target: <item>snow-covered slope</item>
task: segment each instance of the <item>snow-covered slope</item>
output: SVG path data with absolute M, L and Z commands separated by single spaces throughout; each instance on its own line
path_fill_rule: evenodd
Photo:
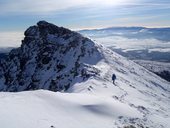
M 135 127 L 139 128 L 136 126 L 142 124 L 145 128 L 147 126 L 150 128 L 163 128 L 161 127 L 170 128 L 169 120 L 170 122 L 170 83 L 164 80 L 140 66 L 115 53 L 108 49 L 105 49 L 101 51 L 105 58 L 99 62 L 95 67 L 101 71 L 99 77 L 92 78 L 87 81 L 83 83 L 77 83 L 71 88 L 67 91 L 80 93 L 81 92 L 88 93 L 103 97 L 103 98 L 110 97 L 117 100 L 126 105 L 128 105 L 137 110 L 142 114 L 142 118 L 135 118 L 121 117 L 121 123 L 133 125 L 136 124 Z M 113 72 L 117 75 L 117 79 L 114 86 L 112 83 L 111 76 Z
M 153 72 L 161 77 L 166 80 L 170 82 L 170 63 L 162 62 L 149 61 L 143 60 L 135 60 L 133 61 L 144 67 L 150 71 Z
M 114 121 L 118 121 L 118 116 L 120 115 L 130 117 L 134 117 L 139 118 L 143 115 L 135 109 L 130 107 L 128 104 L 124 104 L 110 97 L 104 98 L 98 96 L 87 94 L 76 93 L 72 94 L 66 93 L 61 93 L 57 92 L 57 93 L 46 91 L 40 90 L 32 92 L 8 93 L 0 93 L 0 112 L 1 116 L 0 121 L 0 127 L 3 128 L 49 128 L 53 127 L 58 128 L 112 128 L 114 125 Z
M 4 128 L 21 128 L 25 127 L 34 128 L 40 127 L 45 128 L 53 127 L 86 128 L 129 128 L 148 128 L 170 128 L 170 83 L 162 79 L 141 66 L 125 58 L 102 46 L 95 43 L 88 39 L 83 37 L 79 34 L 67 30 L 66 34 L 61 33 L 67 29 L 60 28 L 46 22 L 38 22 L 38 32 L 31 31 L 36 29 L 28 29 L 24 42 L 20 48 L 12 52 L 8 59 L 0 63 L 4 65 L 1 68 L 1 84 L 2 90 L 11 91 L 17 91 L 42 88 L 57 91 L 65 91 L 65 93 L 45 91 L 24 92 L 16 93 L 0 93 L 0 114 L 3 115 L 0 119 L 0 125 Z M 26 56 L 29 55 L 29 59 L 24 64 L 24 68 L 21 62 L 21 58 Z M 114 85 L 112 82 L 111 77 L 113 73 L 116 74 L 117 78 Z M 42 59 L 45 55 L 47 60 L 49 56 L 51 60 L 46 63 L 42 63 Z M 55 68 L 59 62 L 65 65 L 63 69 Z M 51 45 L 50 52 L 43 51 L 42 49 L 46 48 Z M 65 87 L 64 84 L 71 84 L 67 89 L 57 87 Z M 39 26 L 43 26 L 43 31 L 39 31 Z M 25 80 L 22 85 L 18 83 L 21 80 Z M 52 88 L 48 85 L 53 81 Z M 74 40 L 71 47 L 70 46 L 71 40 Z M 61 80 L 57 75 L 62 75 Z M 57 28 L 54 33 L 53 28 Z M 17 76 L 17 72 L 22 76 Z M 64 39 L 63 36 L 69 37 Z M 73 74 L 71 72 L 74 67 Z M 30 35 L 30 30 L 33 34 Z M 29 36 L 29 41 L 26 40 Z M 65 52 L 60 52 L 64 49 Z M 50 35 L 49 40 L 47 37 Z M 5 82 L 7 77 L 8 81 Z

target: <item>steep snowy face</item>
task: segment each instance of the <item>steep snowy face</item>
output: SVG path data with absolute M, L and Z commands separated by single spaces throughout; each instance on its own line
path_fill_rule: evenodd
M 67 90 L 77 80 L 81 81 L 86 80 L 91 76 L 98 74 L 98 70 L 92 66 L 97 63 L 101 58 L 101 56 L 98 51 L 96 46 L 90 39 L 82 37 L 81 35 L 77 33 L 64 28 L 56 26 L 45 21 L 40 21 L 34 26 L 29 27 L 25 32 L 25 37 L 20 48 L 15 49 L 10 52 L 8 57 L 6 60 L 2 60 L 0 64 L 0 91 L 21 91 L 25 90 L 46 89 L 50 90 L 55 91 Z
M 150 71 L 156 74 L 166 80 L 170 82 L 170 63 L 162 62 L 149 61 L 143 60 L 135 60 L 133 61 L 140 65 L 144 67 Z
M 96 69 L 100 69 L 100 76 L 91 78 L 84 82 L 74 84 L 68 91 L 72 93 L 79 93 L 81 92 L 96 95 L 102 99 L 106 99 L 109 97 L 126 105 L 127 105 L 136 110 L 140 113 L 141 117 L 137 117 L 133 116 L 132 117 L 126 116 L 120 114 L 115 121 L 113 118 L 113 123 L 112 128 L 170 128 L 170 83 L 162 79 L 156 75 L 146 69 L 131 61 L 119 55 L 108 49 L 101 47 L 101 51 L 104 57 L 100 62 L 95 65 Z M 113 73 L 116 74 L 116 79 L 113 85 L 112 76 Z M 123 111 L 127 111 L 128 110 L 120 109 Z

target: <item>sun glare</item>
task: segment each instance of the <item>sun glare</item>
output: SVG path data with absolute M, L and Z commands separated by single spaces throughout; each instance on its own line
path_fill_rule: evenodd
M 128 4 L 133 1 L 131 0 L 85 0 L 87 1 L 81 0 L 77 0 L 81 3 L 86 4 L 95 4 L 103 6 L 111 6 L 124 5 Z
M 130 0 L 105 0 L 105 3 L 108 5 L 119 5 L 126 4 L 132 1 Z

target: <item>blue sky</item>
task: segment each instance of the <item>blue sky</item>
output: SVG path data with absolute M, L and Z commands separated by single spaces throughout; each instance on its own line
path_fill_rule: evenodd
M 165 27 L 170 26 L 170 0 L 0 0 L 0 32 L 17 31 L 24 31 L 28 26 L 36 24 L 37 21 L 41 20 L 45 20 L 53 23 L 59 26 L 63 26 L 72 29 L 96 28 L 102 28 L 112 26 L 135 26 L 158 27 Z

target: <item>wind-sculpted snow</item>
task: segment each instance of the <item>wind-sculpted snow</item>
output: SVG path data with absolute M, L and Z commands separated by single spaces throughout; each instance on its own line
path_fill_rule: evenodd
M 18 91 L 43 89 L 55 91 L 61 91 L 59 92 L 41 91 L 13 93 L 0 92 L 0 114 L 3 116 L 0 119 L 0 127 L 7 128 L 13 127 L 14 128 L 35 128 L 39 127 L 44 128 L 73 128 L 156 128 L 170 128 L 170 83 L 162 79 L 158 76 L 149 71 L 143 67 L 117 54 L 109 49 L 97 44 L 79 34 L 64 28 L 53 25 L 43 21 L 40 21 L 37 26 L 30 27 L 25 33 L 25 37 L 20 48 L 11 51 L 7 59 L 1 62 L 0 80 L 1 90 L 4 91 Z M 113 85 L 112 76 L 113 72 L 116 76 L 115 82 Z
M 66 93 L 61 93 L 57 92 L 57 93 L 47 91 L 39 90 L 40 91 L 32 92 L 8 93 L 0 93 L 0 112 L 1 116 L 0 121 L 0 127 L 5 128 L 63 128 L 112 128 L 114 125 L 114 121 L 118 120 L 119 115 L 123 115 L 123 116 L 140 118 L 143 115 L 135 109 L 111 98 L 104 99 L 100 97 L 89 94 L 73 93 L 72 94 Z

